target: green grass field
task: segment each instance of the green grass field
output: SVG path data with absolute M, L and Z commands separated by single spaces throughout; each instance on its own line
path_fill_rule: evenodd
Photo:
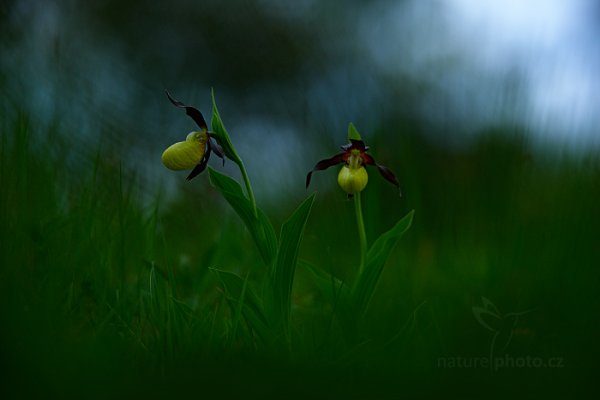
M 70 394 L 76 397 L 194 394 L 198 397 L 287 392 L 296 395 L 337 395 L 341 397 L 389 394 L 396 399 L 414 393 L 449 395 L 444 384 L 464 384 L 462 395 L 481 398 L 496 393 L 494 388 L 523 386 L 544 394 L 584 392 L 597 372 L 600 313 L 599 288 L 600 162 L 596 155 L 571 156 L 534 151 L 518 133 L 504 130 L 486 133 L 464 149 L 448 150 L 429 142 L 408 125 L 384 147 L 375 139 L 369 143 L 380 162 L 396 167 L 404 196 L 400 198 L 374 171 L 363 197 L 366 231 L 370 243 L 411 210 L 415 210 L 412 225 L 392 249 L 365 314 L 345 302 L 339 289 L 353 284 L 360 259 L 353 205 L 335 183 L 335 172 L 319 172 L 320 183 L 330 179 L 332 190 L 317 192 L 304 229 L 295 271 L 279 257 L 295 278 L 288 304 L 269 292 L 270 271 L 250 232 L 205 173 L 190 183 L 183 180 L 171 201 L 129 169 L 105 147 L 91 145 L 86 151 L 72 147 L 63 131 L 32 132 L 27 115 L 4 120 L 0 154 L 0 354 L 3 392 L 17 396 Z M 276 209 L 265 209 L 279 238 L 281 225 L 304 199 L 285 198 Z M 322 154 L 298 167 L 308 172 Z

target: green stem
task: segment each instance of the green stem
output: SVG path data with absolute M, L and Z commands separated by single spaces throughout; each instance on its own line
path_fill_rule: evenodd
M 364 223 L 362 211 L 361 196 L 360 192 L 354 194 L 354 201 L 358 232 L 359 236 L 360 244 L 360 248 L 361 258 L 359 270 L 359 274 L 363 274 L 362 273 L 365 267 L 367 248 L 367 241 Z
M 247 172 L 245 167 L 243 163 L 240 158 L 238 165 L 240 169 L 246 188 L 247 192 L 248 195 L 253 208 L 254 216 L 257 217 L 257 211 L 255 198 L 253 192 Z

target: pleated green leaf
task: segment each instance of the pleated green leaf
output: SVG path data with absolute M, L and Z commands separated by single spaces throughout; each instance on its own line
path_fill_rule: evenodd
M 271 266 L 276 257 L 277 249 L 277 241 L 274 229 L 267 216 L 258 207 L 256 216 L 255 217 L 253 206 L 243 192 L 239 183 L 233 179 L 209 167 L 209 174 L 211 183 L 223 196 L 243 221 L 248 229 L 266 265 Z
M 211 90 L 212 104 L 212 120 L 211 118 L 212 135 L 217 141 L 221 146 L 226 157 L 230 159 L 240 166 L 242 165 L 242 161 L 240 157 L 234 147 L 221 119 L 216 103 L 215 99 L 214 90 Z
M 314 264 L 304 259 L 298 259 L 298 265 L 302 268 L 308 270 L 317 288 L 334 307 L 338 306 L 341 299 L 345 300 L 349 288 L 342 281 L 328 272 Z
M 354 285 L 353 292 L 353 300 L 355 309 L 362 315 L 366 310 L 385 264 L 392 249 L 403 234 L 410 228 L 415 210 L 412 210 L 399 221 L 388 231 L 383 234 L 376 240 L 368 251 L 364 270 L 358 277 Z
M 290 312 L 291 302 L 291 295 L 297 261 L 298 251 L 303 235 L 305 226 L 316 194 L 312 194 L 304 200 L 283 225 L 281 231 L 280 242 L 275 265 L 275 269 L 272 275 L 273 296 L 274 316 L 275 320 L 287 327 Z

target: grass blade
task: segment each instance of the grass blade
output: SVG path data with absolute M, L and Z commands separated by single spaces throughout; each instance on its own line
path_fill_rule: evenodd
M 247 284 L 246 280 L 234 273 L 229 272 L 213 268 L 210 268 L 218 277 L 229 300 L 233 303 L 231 312 L 235 315 L 240 313 L 252 328 L 262 339 L 266 339 L 269 334 L 268 322 L 264 313 L 262 303 L 258 297 Z

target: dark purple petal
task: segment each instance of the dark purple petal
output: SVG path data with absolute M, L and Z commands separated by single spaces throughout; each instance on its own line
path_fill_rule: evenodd
M 388 168 L 382 165 L 376 164 L 376 166 L 380 174 L 387 180 L 391 183 L 395 185 L 398 189 L 400 191 L 399 183 L 396 177 L 392 171 Z
M 345 161 L 344 159 L 345 153 L 340 153 L 330 158 L 319 161 L 311 171 L 307 174 L 306 183 L 306 189 L 309 186 L 311 179 L 312 172 L 319 170 L 324 170 L 330 167 L 341 163 Z
M 212 151 L 214 151 L 217 156 L 222 159 L 223 165 L 225 164 L 225 159 L 223 150 L 221 146 L 214 140 L 209 135 L 208 146 Z
M 364 164 L 367 165 L 377 165 L 374 159 L 371 155 L 364 153 L 362 153 L 361 156 Z
M 206 150 L 206 152 L 202 159 L 200 163 L 196 165 L 189 175 L 187 176 L 186 180 L 190 181 L 191 180 L 205 170 L 210 157 L 211 151 L 210 147 L 208 146 Z
M 206 131 L 208 130 L 207 125 L 201 112 L 197 109 L 191 106 L 187 106 L 183 103 L 172 98 L 169 92 L 166 89 L 165 91 L 171 103 L 177 107 L 186 109 L 186 114 L 192 118 L 202 130 Z
M 376 163 L 376 162 L 372 156 L 366 153 L 362 153 L 361 155 L 364 165 L 375 165 L 380 173 L 386 180 L 395 185 L 398 189 L 400 191 L 399 183 L 396 177 L 392 171 L 388 168 L 382 165 Z
M 365 145 L 364 141 L 360 140 L 350 139 L 352 149 L 357 149 L 361 151 L 362 152 L 366 151 L 369 148 Z

